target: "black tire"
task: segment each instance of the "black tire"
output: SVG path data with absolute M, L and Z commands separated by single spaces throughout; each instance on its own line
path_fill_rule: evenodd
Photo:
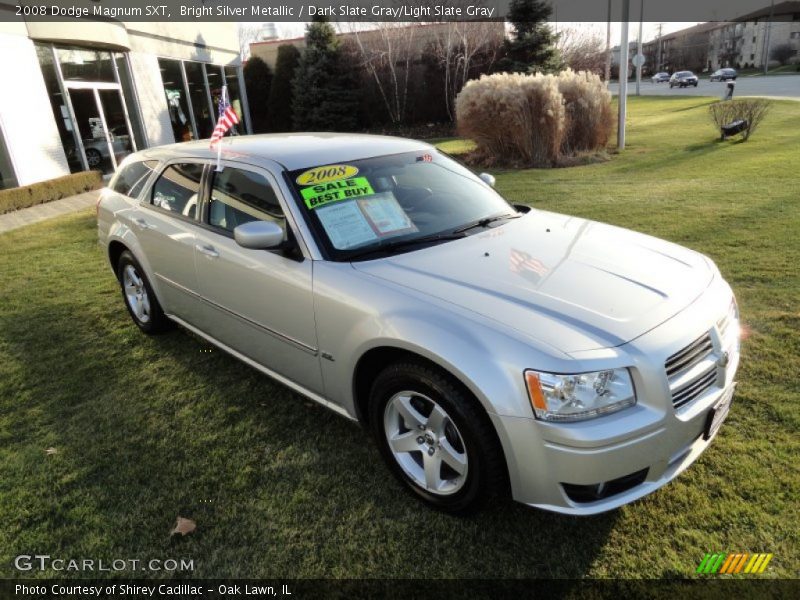
M 97 150 L 93 148 L 90 148 L 85 150 L 87 162 L 90 169 L 99 168 L 102 162 L 102 157 L 101 153 Z
M 174 324 L 165 315 L 142 268 L 130 251 L 126 250 L 121 254 L 117 264 L 117 276 L 120 286 L 123 302 L 130 316 L 139 329 L 145 333 L 151 335 L 163 333 L 173 328 Z M 126 292 L 125 278 L 127 268 L 131 268 L 142 284 L 141 288 L 145 292 L 145 296 L 149 303 L 149 309 L 146 314 L 140 317 L 133 308 Z
M 694 83 L 694 87 L 697 88 L 698 84 L 699 83 Z
M 369 420 L 371 429 L 384 459 L 392 472 L 408 489 L 436 509 L 459 515 L 471 514 L 485 505 L 490 499 L 507 496 L 508 484 L 506 463 L 499 441 L 488 416 L 478 402 L 451 376 L 435 368 L 415 362 L 401 362 L 389 366 L 378 375 L 371 387 Z M 404 391 L 416 392 L 435 402 L 446 414 L 450 423 L 455 426 L 458 445 L 467 458 L 466 475 L 460 488 L 452 494 L 438 494 L 422 487 L 401 466 L 390 448 L 385 425 L 388 404 L 395 395 Z M 410 459 L 425 463 L 424 451 L 406 453 Z M 438 474 L 444 473 L 447 467 L 443 462 Z

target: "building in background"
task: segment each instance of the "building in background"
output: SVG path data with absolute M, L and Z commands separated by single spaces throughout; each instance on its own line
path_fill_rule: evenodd
M 732 22 L 708 22 L 661 36 L 644 44 L 643 52 L 647 58 L 647 68 L 649 72 L 667 71 L 672 72 L 684 69 L 694 70 L 699 73 L 710 72 L 722 67 L 753 68 L 763 67 L 767 61 L 773 67 L 778 61 L 772 61 L 769 55 L 770 49 L 787 44 L 794 50 L 794 56 L 788 60 L 793 63 L 800 62 L 800 1 L 788 1 L 766 6 L 762 9 L 743 16 Z M 769 50 L 766 46 L 769 38 Z
M 250 132 L 249 117 L 241 69 L 236 23 L 133 23 L 88 20 L 74 23 L 0 22 L 0 86 L 0 185 L 4 188 L 24 185 L 88 169 L 99 169 L 108 175 L 128 153 L 147 147 L 209 137 L 215 125 L 222 86 L 227 84 L 232 105 L 242 119 L 238 133 Z

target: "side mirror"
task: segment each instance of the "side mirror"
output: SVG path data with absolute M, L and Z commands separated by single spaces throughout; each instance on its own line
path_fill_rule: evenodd
M 496 181 L 495 177 L 490 174 L 484 172 L 479 175 L 479 177 L 482 181 L 494 189 Z
M 252 249 L 272 249 L 276 248 L 282 244 L 284 237 L 284 232 L 276 223 L 268 221 L 252 221 L 239 226 L 234 229 L 234 238 L 237 244 L 245 248 Z

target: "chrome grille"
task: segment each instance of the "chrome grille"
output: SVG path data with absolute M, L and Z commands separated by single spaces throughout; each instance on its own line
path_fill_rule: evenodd
M 713 350 L 713 345 L 709 332 L 705 334 L 681 350 L 669 357 L 665 363 L 665 368 L 669 379 L 679 372 L 689 369 L 707 357 Z
M 678 390 L 672 392 L 672 399 L 674 408 L 679 408 L 689 403 L 701 395 L 710 388 L 715 385 L 717 376 L 716 372 L 716 368 L 713 368 Z

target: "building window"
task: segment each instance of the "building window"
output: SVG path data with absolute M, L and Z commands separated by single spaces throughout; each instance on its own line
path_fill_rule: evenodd
M 246 116 L 243 108 L 240 88 L 239 83 L 239 68 L 232 66 L 224 66 L 225 80 L 228 87 L 230 102 L 235 111 L 239 117 L 240 123 L 240 130 L 245 130 L 245 120 Z
M 210 102 L 210 97 L 205 80 L 203 66 L 201 63 L 185 61 L 184 66 L 189 93 L 189 98 L 191 102 L 192 110 L 197 132 L 200 139 L 210 138 L 212 132 L 214 127 L 214 121 L 209 104 Z
M 16 177 L 8 152 L 3 132 L 0 129 L 0 189 L 4 189 L 17 187 L 18 183 Z
M 123 95 L 126 104 L 134 138 L 139 149 L 146 148 L 148 145 L 142 122 L 141 115 L 138 109 L 138 105 L 130 70 L 127 55 L 119 53 L 115 53 L 115 61 Z
M 755 59 L 755 55 L 756 54 L 752 53 L 750 55 L 750 60 L 754 60 Z
M 238 82 L 238 67 L 226 67 L 205 63 L 167 59 L 159 59 L 159 63 L 172 126 L 176 142 L 210 138 L 218 117 L 218 108 L 223 84 L 227 83 L 232 105 L 239 115 L 242 125 L 232 130 L 235 135 L 245 131 L 241 98 Z
M 61 69 L 62 76 L 65 81 L 83 81 L 116 83 L 111 52 L 78 48 L 57 48 L 56 52 Z
M 188 107 L 180 60 L 158 59 L 160 68 L 174 136 L 176 142 L 188 141 L 196 138 Z
M 790 37 L 792 39 L 800 39 L 800 31 L 796 32 L 791 32 Z
M 73 173 L 84 170 L 80 155 L 72 121 L 66 99 L 61 88 L 53 57 L 53 48 L 48 45 L 36 44 L 38 58 L 53 112 L 54 117 L 70 171 Z

